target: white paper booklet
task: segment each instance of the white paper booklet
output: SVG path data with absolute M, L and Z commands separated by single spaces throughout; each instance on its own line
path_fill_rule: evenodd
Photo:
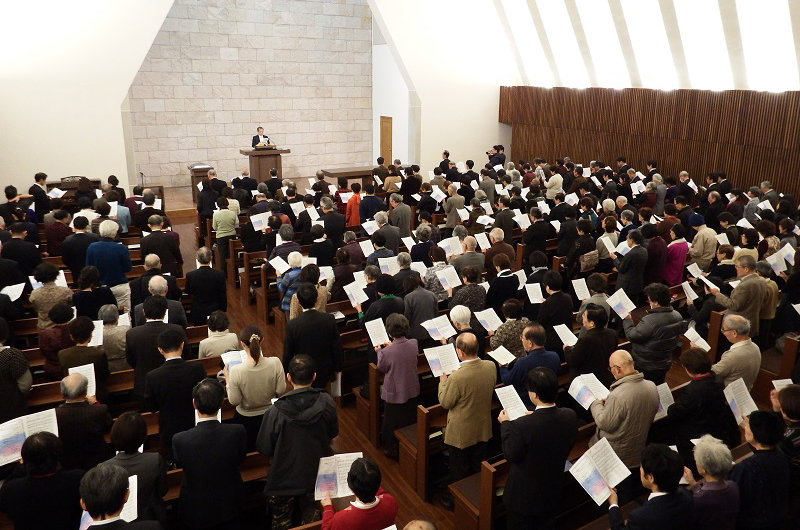
M 58 436 L 58 429 L 55 409 L 49 409 L 44 411 L 20 417 L 0 424 L 0 465 L 5 465 L 20 459 L 22 446 L 27 437 L 38 432 L 50 432 Z
M 683 288 L 685 294 L 687 298 L 691 301 L 696 300 L 699 296 L 689 283 L 690 282 L 686 281 L 681 284 Z
M 368 300 L 368 296 L 364 290 L 358 282 L 354 282 L 344 286 L 344 290 L 349 299 L 352 306 L 354 307 L 359 304 L 362 304 Z
M 359 245 L 365 258 L 372 254 L 375 250 L 375 249 L 371 241 L 369 239 L 365 240 L 359 241 Z
M 318 258 L 314 257 L 303 256 L 301 259 L 301 267 L 305 267 L 307 265 L 312 264 L 316 265 L 317 263 L 317 259 Z
M 287 271 L 291 269 L 288 263 L 280 256 L 276 256 L 276 257 L 269 260 L 269 264 L 277 271 L 278 275 L 283 275 Z
M 531 226 L 530 219 L 528 215 L 522 214 L 524 215 L 515 216 L 514 221 L 519 225 L 521 230 L 525 230 Z
M 104 325 L 102 320 L 96 320 L 92 322 L 94 326 L 90 341 L 88 346 L 93 347 L 103 346 L 103 335 Z
M 396 274 L 400 271 L 400 267 L 397 261 L 397 258 L 393 256 L 394 257 L 378 258 L 379 266 L 382 274 L 386 274 L 394 276 Z
M 266 212 L 250 216 L 250 220 L 252 227 L 255 231 L 260 231 L 267 227 L 267 223 L 272 212 Z
M 391 341 L 386 331 L 384 323 L 382 319 L 379 318 L 365 323 L 365 327 L 373 346 L 391 342 Z
M 502 345 L 494 350 L 485 352 L 492 358 L 501 366 L 507 365 L 516 360 L 516 357 L 507 349 Z
M 447 344 L 445 345 L 424 349 L 423 352 L 428 362 L 434 376 L 438 377 L 444 374 L 448 375 L 456 370 L 460 367 L 460 362 L 453 344 Z
M 413 261 L 410 265 L 410 269 L 415 271 L 419 273 L 420 277 L 424 278 L 427 273 L 428 268 L 423 262 Z
M 555 229 L 555 230 L 557 234 L 560 230 L 561 223 L 557 220 L 551 220 L 550 223 Z
M 0 292 L 8 296 L 12 302 L 18 300 L 24 290 L 26 283 L 19 283 L 21 284 L 12 285 L 4 287 Z
M 237 351 L 230 351 L 222 353 L 221 356 L 223 363 L 230 371 L 232 367 L 244 363 L 247 356 L 244 350 L 239 350 Z
M 441 240 L 438 244 L 438 246 L 444 249 L 446 254 L 448 258 L 454 255 L 459 255 L 463 253 L 463 250 L 459 238 L 456 236 L 455 236 Z
M 582 457 L 578 459 L 569 471 L 595 502 L 598 506 L 607 500 L 610 494 L 610 490 L 631 474 L 629 470 L 612 449 L 607 439 L 601 438 L 598 442 L 587 450 Z
M 69 368 L 67 373 L 71 374 L 78 373 L 84 376 L 88 380 L 87 392 L 87 396 L 96 396 L 96 377 L 93 363 L 83 365 Z
M 442 315 L 436 318 L 420 323 L 434 340 L 443 340 L 456 335 L 456 331 L 452 326 L 446 315 Z
M 484 232 L 478 232 L 474 236 L 478 244 L 480 249 L 483 250 L 490 248 L 490 243 L 486 233 Z
M 364 228 L 368 235 L 371 235 L 370 236 L 379 229 L 377 222 L 373 220 L 370 220 L 363 223 L 362 222 L 362 227 Z
M 625 241 L 620 242 L 615 249 L 615 253 L 621 255 L 619 256 L 623 256 L 627 254 L 630 250 L 630 248 L 627 243 L 627 240 L 623 240 Z
M 593 373 L 579 375 L 572 381 L 568 390 L 569 395 L 573 397 L 577 402 L 587 410 L 596 399 L 604 399 L 608 396 L 610 392 L 597 378 Z
M 686 267 L 688 272 L 693 276 L 693 277 L 698 278 L 702 276 L 702 272 L 697 263 L 693 263 Z
M 752 412 L 758 409 L 741 377 L 724 388 L 724 394 L 733 413 L 738 424 L 741 424 L 744 418 L 748 416 Z
M 495 391 L 502 406 L 508 415 L 510 420 L 513 421 L 527 414 L 528 411 L 516 390 L 513 386 L 503 386 L 505 387 L 496 388 Z
M 503 324 L 496 312 L 493 308 L 489 308 L 482 311 L 475 312 L 475 316 L 483 327 L 488 331 L 495 331 Z
M 602 241 L 609 253 L 613 254 L 616 253 L 616 247 L 612 241 L 609 238 L 605 237 L 601 237 L 600 240 Z
M 578 339 L 574 334 L 565 324 L 560 324 L 553 327 L 564 346 L 573 346 L 577 343 Z
M 533 284 L 525 284 L 524 286 L 527 293 L 529 299 L 532 304 L 540 304 L 544 302 L 544 299 L 540 283 Z
M 350 496 L 354 494 L 347 485 L 347 476 L 354 461 L 363 456 L 361 452 L 354 453 L 345 453 L 321 458 L 319 464 L 315 487 L 315 500 L 321 500 L 328 496 L 331 498 L 337 498 Z
M 435 273 L 440 283 L 445 290 L 449 289 L 453 289 L 458 286 L 463 285 L 454 267 L 452 265 L 436 271 Z
M 409 252 L 415 244 L 414 239 L 411 237 L 402 237 L 401 239 L 403 243 Z
M 693 327 L 689 327 L 684 335 L 689 341 L 702 349 L 707 352 L 710 351 L 710 345 L 699 334 Z
M 634 310 L 636 306 L 622 289 L 619 289 L 606 299 L 609 306 L 623 319 Z
M 793 384 L 792 380 L 790 379 L 781 379 L 779 380 L 773 380 L 773 385 L 775 389 L 779 391 L 787 386 Z
M 587 299 L 591 297 L 588 287 L 584 278 L 580 278 L 572 281 L 573 288 L 578 299 L 582 301 Z
M 674 398 L 670 389 L 667 383 L 661 383 L 657 388 L 659 399 L 659 407 L 653 421 L 659 420 L 667 416 L 667 410 L 670 405 L 674 404 Z

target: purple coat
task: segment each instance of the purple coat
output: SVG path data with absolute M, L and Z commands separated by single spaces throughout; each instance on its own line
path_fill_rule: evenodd
M 416 339 L 398 338 L 384 348 L 379 349 L 377 353 L 378 361 L 377 368 L 385 375 L 380 397 L 386 402 L 393 404 L 402 404 L 419 395 L 420 391 L 418 372 L 418 345 Z

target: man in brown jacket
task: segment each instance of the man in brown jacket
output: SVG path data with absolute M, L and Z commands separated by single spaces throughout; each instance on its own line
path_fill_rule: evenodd
M 710 289 L 710 293 L 716 297 L 716 302 L 725 307 L 728 314 L 740 315 L 750 322 L 750 337 L 756 337 L 759 333 L 759 323 L 764 305 L 764 299 L 769 297 L 768 287 L 756 272 L 756 260 L 751 256 L 744 255 L 738 258 L 735 263 L 737 278 L 741 281 L 733 290 L 730 297 L 721 294 L 718 288 Z
M 444 433 L 444 442 L 448 447 L 450 469 L 453 483 L 479 471 L 480 463 L 483 459 L 486 443 L 492 437 L 491 404 L 493 392 L 496 382 L 496 370 L 492 361 L 478 359 L 478 344 L 475 335 L 471 333 L 461 333 L 456 340 L 455 347 L 462 366 L 449 376 L 441 375 L 438 391 L 438 396 L 441 406 L 448 410 L 447 423 Z M 448 509 L 452 509 L 452 498 L 446 498 L 441 501 Z
M 504 231 L 500 228 L 493 228 L 489 233 L 489 239 L 491 244 L 490 248 L 484 250 L 485 257 L 486 275 L 487 281 L 490 281 L 497 276 L 497 272 L 493 264 L 493 258 L 497 255 L 502 253 L 508 256 L 512 264 L 515 262 L 516 256 L 514 247 L 504 241 L 505 236 Z

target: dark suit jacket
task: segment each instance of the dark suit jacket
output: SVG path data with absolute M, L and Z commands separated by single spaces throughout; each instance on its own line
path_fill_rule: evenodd
M 540 306 L 538 314 L 538 322 L 545 328 L 546 332 L 545 350 L 557 352 L 562 358 L 563 343 L 554 330 L 555 325 L 564 324 L 570 327 L 574 319 L 573 312 L 572 297 L 566 293 L 560 291 L 547 297 Z
M 635 295 L 639 295 L 643 290 L 643 282 L 644 274 L 647 263 L 647 249 L 640 245 L 637 245 L 628 252 L 621 260 L 615 258 L 615 266 L 618 268 L 617 289 L 624 289 L 628 296 Z M 637 300 L 633 300 L 635 304 Z
M 563 222 L 562 221 L 558 234 L 557 233 L 558 244 L 556 252 L 558 256 L 566 256 L 574 245 L 578 237 L 577 226 L 577 222 L 574 218 Z
M 254 135 L 252 139 L 252 147 L 255 148 L 257 144 L 261 142 L 259 135 Z M 267 135 L 263 135 L 270 140 L 268 140 L 268 143 L 272 143 L 272 141 Z
M 44 215 L 51 210 L 50 205 L 50 199 L 46 192 L 38 185 L 34 184 L 29 188 L 28 193 L 33 195 L 33 208 L 36 214 L 39 223 L 43 223 Z
M 305 245 L 310 244 L 313 240 L 313 239 L 310 233 L 311 227 L 313 223 L 308 212 L 303 210 L 297 217 L 294 228 L 296 232 L 302 232 L 300 244 Z
M 168 288 L 166 299 L 178 301 L 181 299 L 182 292 L 177 283 L 174 275 L 163 275 L 162 269 L 151 269 L 145 271 L 141 276 L 133 279 L 129 283 L 131 293 L 130 306 L 135 307 L 143 302 L 145 298 L 151 296 L 148 289 L 149 281 L 153 276 L 160 275 L 167 280 Z
M 564 348 L 565 359 L 568 365 L 571 379 L 583 374 L 593 373 L 608 388 L 615 380 L 608 369 L 608 361 L 610 356 L 617 348 L 618 341 L 616 331 L 606 328 L 595 328 L 585 331 L 574 346 L 569 348 Z
M 19 265 L 19 267 L 26 276 L 32 275 L 35 268 L 43 261 L 40 252 L 34 244 L 24 240 L 14 238 L 3 244 L 1 253 L 2 258 L 14 261 Z
M 16 530 L 37 530 L 41 529 L 64 530 L 76 530 L 79 526 L 81 516 L 79 484 L 84 472 L 80 470 L 61 471 L 49 476 L 33 478 L 22 470 L 22 466 L 18 466 L 14 473 L 5 480 L 0 491 L 0 508 L 14 524 Z M 47 503 L 41 500 L 47 498 Z
M 531 224 L 522 234 L 522 240 L 525 245 L 523 260 L 527 271 L 528 269 L 527 261 L 532 252 L 538 250 L 542 252 L 546 252 L 546 243 L 548 239 L 552 239 L 556 236 L 554 227 L 547 221 L 543 220 Z
M 186 291 L 192 298 L 190 318 L 192 325 L 202 325 L 206 324 L 208 316 L 215 310 L 227 311 L 226 278 L 222 271 L 206 266 L 186 273 Z
M 166 449 L 168 456 L 171 452 L 172 439 L 175 434 L 190 429 L 194 426 L 194 409 L 192 399 L 192 390 L 196 384 L 206 377 L 206 372 L 201 362 L 188 362 L 180 358 L 175 360 L 170 360 L 146 374 L 144 400 L 145 409 L 152 412 L 159 411 L 159 435 L 162 448 Z
M 552 407 L 536 410 L 531 414 L 512 421 L 507 421 L 500 424 L 503 454 L 511 466 L 504 494 L 504 502 L 507 510 L 520 514 L 541 517 L 549 516 L 557 508 L 564 479 L 564 464 L 577 438 L 578 421 L 575 412 L 567 408 Z
M 56 408 L 56 412 L 59 436 L 63 443 L 64 449 L 62 460 L 62 470 L 79 469 L 88 470 L 114 455 L 110 446 L 105 442 L 104 437 L 111 427 L 112 421 L 106 405 L 99 404 L 93 405 L 85 402 L 65 403 Z
M 321 215 L 320 219 L 324 221 L 325 233 L 329 241 L 334 245 L 335 249 L 340 248 L 343 244 L 343 235 L 346 224 L 345 216 L 339 213 L 334 210 Z
M 494 228 L 501 228 L 504 232 L 504 242 L 508 244 L 512 244 L 513 237 L 514 221 L 513 222 L 514 213 L 509 209 L 503 209 L 505 210 L 498 211 L 495 216 L 495 221 L 493 225 Z
M 20 283 L 27 283 L 28 279 L 16 262 L 5 258 L 0 258 L 0 289 L 12 285 L 16 285 Z
M 166 329 L 180 329 L 180 327 L 173 324 L 166 324 L 159 321 L 145 323 L 144 325 L 133 328 L 126 332 L 126 359 L 129 365 L 135 370 L 134 393 L 139 399 L 143 399 L 145 387 L 145 379 L 148 372 L 164 364 L 164 359 L 157 348 L 157 336 Z
M 676 400 L 667 410 L 667 414 L 673 424 L 674 431 L 679 439 L 686 441 L 708 434 L 720 439 L 730 447 L 734 447 L 740 443 L 741 434 L 723 392 L 724 388 L 723 383 L 716 380 L 713 375 L 690 381 Z
M 142 258 L 149 254 L 157 254 L 161 260 L 161 271 L 170 273 L 174 276 L 180 276 L 179 265 L 183 265 L 183 259 L 177 241 L 170 233 L 162 231 L 154 231 L 149 235 L 141 239 L 140 247 Z
M 155 521 L 137 521 L 130 523 L 124 521 L 120 519 L 111 523 L 106 524 L 99 527 L 89 527 L 92 528 L 100 528 L 104 530 L 163 530 L 163 528 L 159 522 Z
M 148 218 L 152 215 L 166 216 L 164 212 L 151 206 L 146 206 L 143 204 L 141 209 L 134 215 L 132 220 L 134 225 L 138 227 L 143 231 L 150 231 L 148 223 Z
M 510 298 L 516 298 L 519 287 L 519 278 L 509 271 L 505 271 L 502 276 L 498 276 L 491 280 L 489 289 L 486 296 L 486 308 L 493 308 L 500 315 L 502 314 L 501 307 L 504 302 Z
M 171 324 L 177 325 L 183 328 L 188 327 L 188 321 L 182 304 L 174 300 L 167 299 L 168 307 L 167 313 L 168 317 L 168 323 Z M 134 307 L 133 316 L 133 326 L 142 326 L 146 321 L 143 310 L 143 304 L 140 304 Z
M 398 250 L 401 243 L 400 230 L 398 227 L 390 225 L 388 223 L 382 226 L 378 231 L 386 236 L 386 241 L 385 248 L 392 250 L 396 256 L 398 254 Z
M 245 428 L 241 425 L 233 424 L 221 424 L 215 420 L 201 422 L 192 429 L 176 434 L 173 439 L 173 452 L 176 460 L 184 470 L 184 477 L 181 485 L 179 501 L 179 514 L 186 527 L 199 529 L 206 528 L 235 519 L 239 514 L 240 507 L 244 499 L 244 489 L 238 467 L 245 458 L 247 451 L 247 437 Z
M 675 492 L 649 500 L 631 513 L 626 526 L 620 507 L 614 507 L 609 510 L 609 519 L 612 530 L 636 530 L 640 529 L 655 530 L 670 530 L 684 528 L 693 528 L 694 501 L 688 490 L 679 486 Z
M 81 270 L 85 265 L 87 250 L 89 245 L 100 240 L 98 234 L 88 233 L 74 233 L 66 238 L 61 244 L 62 260 L 67 267 L 72 271 L 73 278 L 77 280 Z
M 109 373 L 109 367 L 107 358 L 101 347 L 78 346 L 76 345 L 64 349 L 58 352 L 59 362 L 63 370 L 63 375 L 66 376 L 69 372 L 69 368 L 77 367 L 88 364 L 93 364 L 95 373 L 96 383 L 96 397 L 101 402 L 106 402 L 108 395 L 106 388 L 106 383 Z
M 342 363 L 342 355 L 339 331 L 335 319 L 332 314 L 324 313 L 314 310 L 310 310 L 289 321 L 286 326 L 284 345 L 284 368 L 288 370 L 289 361 L 297 354 L 306 354 L 313 358 L 316 364 L 316 379 L 313 384 L 314 388 L 325 388 L 326 384 L 334 378 L 335 372 L 341 371 Z

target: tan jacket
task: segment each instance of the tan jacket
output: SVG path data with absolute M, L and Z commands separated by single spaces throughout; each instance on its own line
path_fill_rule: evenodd
M 700 268 L 704 270 L 708 267 L 715 255 L 718 242 L 716 238 L 716 231 L 706 226 L 694 236 L 689 250 L 689 254 L 693 260 L 697 263 Z
M 734 344 L 729 350 L 722 354 L 720 361 L 712 366 L 712 370 L 716 375 L 717 381 L 723 381 L 725 386 L 727 386 L 741 377 L 749 390 L 752 389 L 761 365 L 761 353 L 759 347 L 749 339 L 738 343 Z
M 496 380 L 496 369 L 492 361 L 479 360 L 465 362 L 443 382 L 439 383 L 438 398 L 442 407 L 448 410 L 447 425 L 444 436 L 444 443 L 462 449 L 490 439 L 492 435 L 491 412 L 491 403 Z
M 641 454 L 646 444 L 649 429 L 658 410 L 659 402 L 658 392 L 654 383 L 644 379 L 643 374 L 638 372 L 621 378 L 613 383 L 610 388 L 611 394 L 604 400 L 597 400 L 592 403 L 590 410 L 597 425 L 597 431 L 588 444 L 591 446 L 601 438 L 606 438 L 615 452 L 625 465 L 630 468 L 638 466 L 641 461 Z
M 729 297 L 720 293 L 716 295 L 716 302 L 725 307 L 728 313 L 742 316 L 750 321 L 750 336 L 754 337 L 758 336 L 759 330 L 759 320 L 761 317 L 761 309 L 764 303 L 764 298 L 768 296 L 766 283 L 757 274 L 753 273 L 746 276 L 742 279 L 740 284 L 734 289 Z
M 780 291 L 775 281 L 768 278 L 761 278 L 766 287 L 764 290 L 765 294 L 760 311 L 760 320 L 770 320 L 775 318 L 777 307 L 780 301 Z

